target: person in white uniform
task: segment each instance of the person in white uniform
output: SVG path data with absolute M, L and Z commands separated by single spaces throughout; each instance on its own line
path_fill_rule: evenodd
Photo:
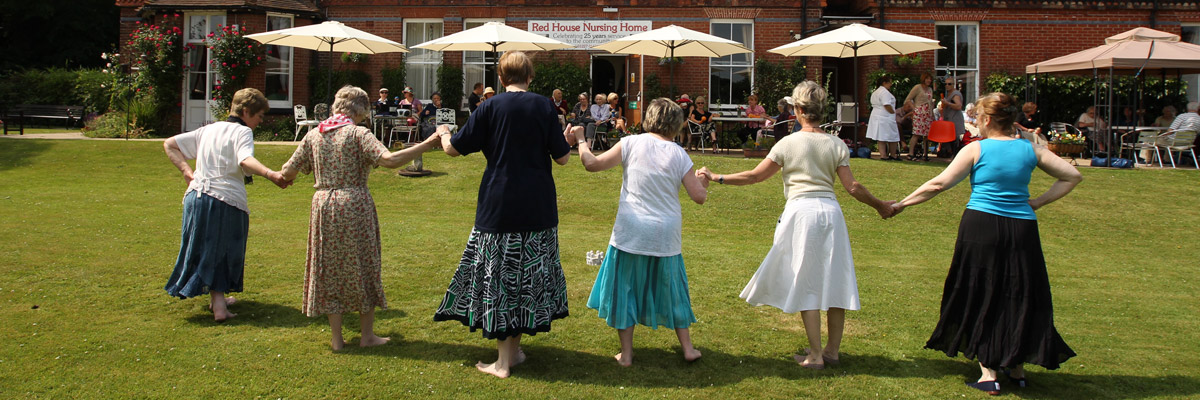
M 754 169 L 729 175 L 716 174 L 704 166 L 698 174 L 722 184 L 747 185 L 761 182 L 781 171 L 787 202 L 776 228 L 772 247 L 740 296 L 751 304 L 773 306 L 787 313 L 801 312 L 809 347 L 805 355 L 798 354 L 793 357 L 804 368 L 823 369 L 826 364 L 837 363 L 846 310 L 857 310 L 860 306 L 847 226 L 833 188 L 835 176 L 855 199 L 872 207 L 884 218 L 892 216 L 891 204 L 875 197 L 853 177 L 849 164 L 849 149 L 841 139 L 819 129 L 827 92 L 813 81 L 804 81 L 793 90 L 792 100 L 803 129 L 780 140 L 762 162 Z M 822 309 L 827 311 L 828 343 L 822 348 L 820 316 Z
M 868 138 L 874 140 L 880 144 L 879 152 L 882 160 L 900 160 L 899 153 L 899 147 L 900 137 L 895 110 L 896 99 L 890 92 L 893 82 L 890 76 L 884 75 L 881 79 L 879 88 L 871 95 L 872 111 L 869 122 L 867 133 Z

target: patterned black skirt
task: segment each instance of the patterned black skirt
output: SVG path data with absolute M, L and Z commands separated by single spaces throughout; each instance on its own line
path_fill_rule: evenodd
M 434 316 L 435 321 L 457 320 L 472 330 L 483 329 L 483 338 L 503 340 L 510 336 L 521 334 L 534 335 L 539 332 L 549 332 L 552 320 L 568 317 L 566 284 L 559 257 L 556 227 L 540 231 L 512 233 L 486 233 L 473 229 L 457 270 L 442 302 Z
M 1061 338 L 1054 325 L 1050 288 L 1036 220 L 1015 219 L 968 209 L 963 213 L 951 267 L 945 283 L 939 323 L 925 347 L 942 351 L 953 358 L 960 352 L 969 359 L 976 359 L 989 369 L 1015 367 L 1026 362 L 1055 370 L 1063 362 L 1076 355 Z

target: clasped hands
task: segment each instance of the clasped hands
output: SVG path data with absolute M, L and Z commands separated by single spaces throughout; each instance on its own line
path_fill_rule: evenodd
M 564 139 L 570 145 L 576 144 L 580 141 L 586 141 L 585 132 L 584 127 L 580 126 L 576 126 L 572 124 L 568 123 L 563 131 Z

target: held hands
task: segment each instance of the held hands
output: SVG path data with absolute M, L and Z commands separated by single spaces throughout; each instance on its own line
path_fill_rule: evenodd
M 281 172 L 275 171 L 270 171 L 264 176 L 280 188 L 284 189 L 291 185 L 294 182 L 291 180 L 286 180 Z
M 889 201 L 885 203 L 890 203 L 889 206 L 891 210 L 890 216 L 884 217 L 885 219 L 896 216 L 902 212 L 907 206 L 901 202 L 893 201 Z
M 569 145 L 575 144 L 579 141 L 585 140 L 585 135 L 584 128 L 579 126 L 575 126 L 572 124 L 568 123 L 563 132 L 564 138 Z
M 706 167 L 702 167 L 696 171 L 696 176 L 707 186 L 708 183 L 714 180 L 714 175 L 711 170 Z
M 884 219 L 888 219 L 896 215 L 898 212 L 895 207 L 896 204 L 899 204 L 895 201 L 890 200 L 888 201 L 882 201 L 876 209 L 877 213 Z

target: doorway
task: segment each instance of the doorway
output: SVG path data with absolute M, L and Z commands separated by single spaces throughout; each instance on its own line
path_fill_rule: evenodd
M 220 33 L 220 27 L 226 23 L 226 18 L 225 14 L 188 13 L 185 17 L 187 24 L 187 30 L 186 43 L 195 45 L 198 49 L 187 53 L 188 63 L 192 66 L 185 75 L 184 91 L 182 95 L 184 106 L 183 113 L 183 131 L 188 131 L 196 129 L 213 120 L 210 100 L 218 77 L 215 72 L 208 68 L 211 52 L 207 47 L 206 39 L 208 34 Z
M 626 92 L 623 77 L 626 73 L 626 56 L 594 56 L 592 59 L 592 96 L 594 100 L 596 94 L 605 93 L 603 94 L 616 93 L 621 96 L 624 96 Z

